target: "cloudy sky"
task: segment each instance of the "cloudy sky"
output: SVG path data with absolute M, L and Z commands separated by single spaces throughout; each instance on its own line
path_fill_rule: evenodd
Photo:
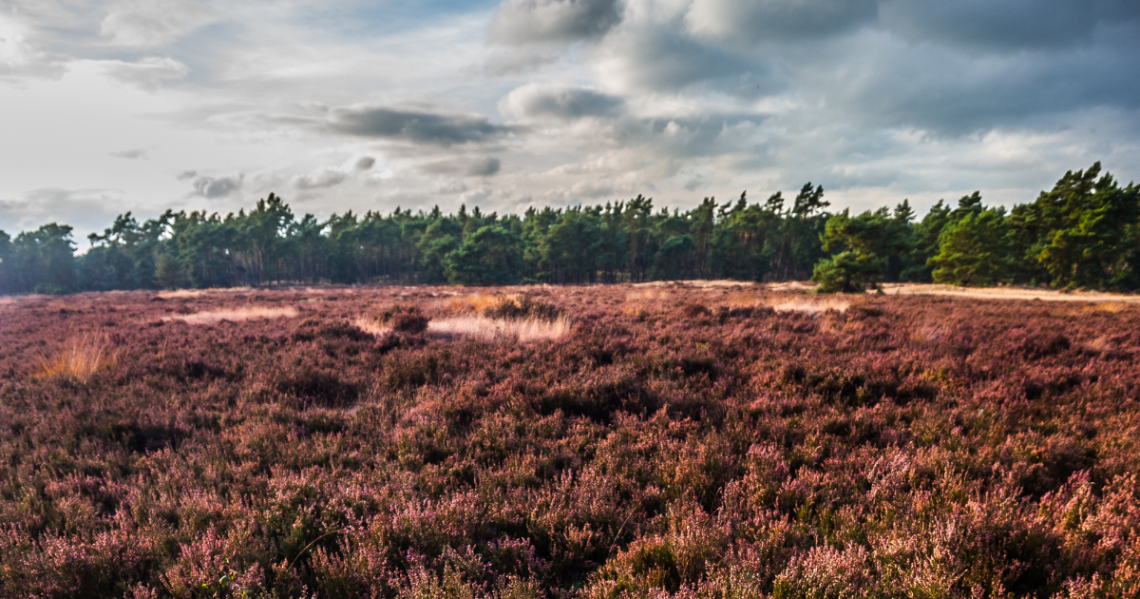
M 646 194 L 662 206 L 689 207 L 708 195 L 727 202 L 746 189 L 755 200 L 811 181 L 824 186 L 834 207 L 864 209 L 909 199 L 921 209 L 979 188 L 988 202 L 1010 204 L 1031 200 L 1066 171 L 1101 161 L 1122 180 L 1140 179 L 1140 2 L 1133 0 L 327 0 L 318 3 L 293 0 L 0 0 L 0 228 L 11 233 L 55 220 L 73 224 L 81 239 L 125 211 L 150 217 L 168 208 L 231 212 L 276 191 L 300 214 L 468 206 L 513 213 L 532 205 L 591 204 Z

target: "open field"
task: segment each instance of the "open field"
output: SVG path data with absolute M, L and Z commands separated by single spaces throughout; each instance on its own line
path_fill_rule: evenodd
M 0 300 L 0 597 L 629 597 L 822 599 L 876 597 L 1138 597 L 1140 588 L 1140 304 L 1119 300 L 1062 302 L 898 294 L 825 297 L 804 294 L 800 288 L 703 282 L 681 285 L 483 289 L 389 287 L 43 296 Z

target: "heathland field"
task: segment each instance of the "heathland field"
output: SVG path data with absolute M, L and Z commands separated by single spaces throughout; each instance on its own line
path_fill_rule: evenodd
M 1140 596 L 1140 305 L 1124 299 L 1065 297 L 1073 301 L 895 294 L 823 297 L 797 289 L 707 283 L 680 285 L 483 289 L 407 287 L 109 293 L 0 299 L 0 597 L 628 597 L 829 599 L 989 597 L 1076 598 Z

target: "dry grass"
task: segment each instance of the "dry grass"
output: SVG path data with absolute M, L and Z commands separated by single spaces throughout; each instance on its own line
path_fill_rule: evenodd
M 799 312 L 815 314 L 830 311 L 845 312 L 850 306 L 851 302 L 835 297 L 813 296 L 804 296 L 802 297 L 793 297 L 782 299 L 770 299 L 761 303 L 772 308 L 778 312 Z
M 1115 314 L 1122 312 L 1137 304 L 1119 301 L 1105 301 L 1103 302 L 1091 303 L 1085 306 L 1083 312 L 1103 312 Z
M 518 294 L 491 294 L 475 293 L 450 297 L 446 301 L 446 305 L 452 312 L 470 312 L 468 311 L 481 312 L 493 308 L 505 301 L 516 301 L 520 300 L 522 296 Z
M 116 360 L 107 338 L 103 335 L 92 335 L 76 336 L 57 348 L 54 352 L 39 356 L 35 377 L 40 379 L 49 378 L 70 378 L 86 382 L 96 371 L 113 366 Z
M 212 324 L 223 321 L 229 321 L 234 322 L 261 319 L 290 318 L 298 316 L 298 311 L 292 307 L 276 308 L 254 307 L 256 308 L 243 308 L 227 310 L 207 311 L 185 315 L 169 316 L 162 319 L 166 321 L 178 320 L 189 324 L 200 325 Z
M 756 283 L 748 281 L 724 280 L 690 280 L 681 282 L 684 286 L 702 289 L 726 289 L 752 287 L 756 285 Z
M 667 290 L 652 288 L 638 288 L 640 289 L 631 290 L 626 293 L 625 298 L 626 302 L 644 302 L 668 300 L 672 298 L 673 294 Z
M 356 327 L 365 332 L 374 336 L 379 337 L 392 332 L 391 327 L 385 325 L 375 318 L 358 317 L 351 323 Z
M 228 294 L 249 292 L 252 291 L 252 287 L 235 287 L 231 288 L 192 289 L 182 289 L 157 292 L 157 296 L 166 299 L 189 298 L 194 298 L 214 294 Z
M 823 313 L 832 310 L 839 312 L 845 312 L 852 303 L 841 296 L 816 295 L 803 293 L 786 293 L 758 295 L 751 293 L 737 291 L 728 293 L 723 300 L 725 305 L 731 308 L 744 308 L 769 307 L 778 312 L 799 312 L 813 314 Z
M 769 291 L 780 292 L 806 293 L 814 290 L 818 287 L 815 283 L 798 281 L 790 281 L 786 282 L 765 284 L 764 288 Z
M 526 343 L 531 341 L 559 339 L 567 335 L 572 327 L 572 321 L 564 316 L 552 321 L 532 318 L 526 319 L 494 319 L 481 316 L 469 316 L 431 321 L 428 325 L 428 331 L 432 333 L 467 336 L 489 341 L 504 339 Z

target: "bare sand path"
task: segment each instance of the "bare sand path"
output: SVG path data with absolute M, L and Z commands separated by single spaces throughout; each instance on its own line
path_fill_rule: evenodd
M 930 284 L 896 283 L 881 285 L 883 293 L 887 295 L 931 295 L 979 299 L 1002 300 L 1030 300 L 1080 302 L 1116 302 L 1134 304 L 1140 304 L 1140 295 L 1130 295 L 1098 292 L 1053 290 L 1011 287 L 994 287 L 980 288 L 958 287 L 946 285 Z

